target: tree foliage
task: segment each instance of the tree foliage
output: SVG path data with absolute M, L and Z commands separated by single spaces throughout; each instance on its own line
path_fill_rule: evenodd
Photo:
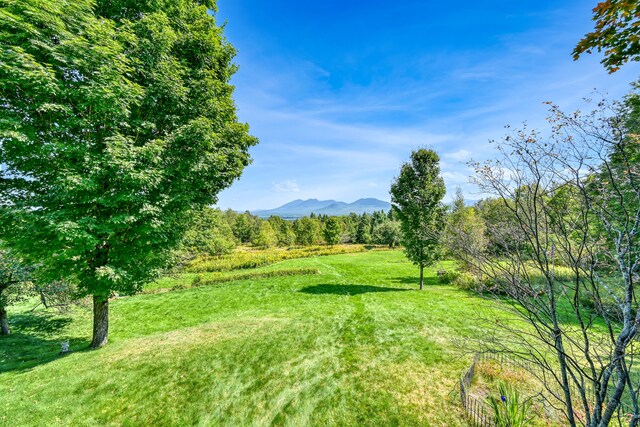
M 371 237 L 372 220 L 370 214 L 364 213 L 359 219 L 357 224 L 355 238 L 355 242 L 361 244 L 367 244 L 371 242 L 372 236 Z
M 434 150 L 420 149 L 411 153 L 411 161 L 402 165 L 399 176 L 393 182 L 390 190 L 392 206 L 401 225 L 402 235 L 402 241 L 407 256 L 412 262 L 420 267 L 420 289 L 423 288 L 423 268 L 432 265 L 441 258 L 440 241 L 441 233 L 444 227 L 444 208 L 441 203 L 446 191 L 444 182 L 440 174 L 439 157 Z
M 464 200 L 460 187 L 458 188 L 454 200 L 452 212 L 448 215 L 446 229 L 443 240 L 449 253 L 464 263 L 467 268 L 472 267 L 473 263 L 468 257 L 468 253 L 479 254 L 484 253 L 487 248 L 486 228 L 484 220 L 479 216 L 475 208 L 466 206 Z
M 400 222 L 392 220 L 388 220 L 379 224 L 375 226 L 372 239 L 374 243 L 379 244 L 386 245 L 392 248 L 400 245 L 402 237 Z
M 296 240 L 296 236 L 291 222 L 283 219 L 277 216 L 271 216 L 268 220 L 271 226 L 276 233 L 277 241 L 277 246 L 290 246 L 294 245 Z
M 277 235 L 271 225 L 270 221 L 261 221 L 256 232 L 254 234 L 252 240 L 252 245 L 265 248 L 275 246 L 278 241 Z
M 589 33 L 578 43 L 573 52 L 573 56 L 576 61 L 584 53 L 591 53 L 594 49 L 599 52 L 604 51 L 604 58 L 601 62 L 610 73 L 617 71 L 622 65 L 629 61 L 640 61 L 640 4 L 635 0 L 607 0 L 599 3 L 593 10 L 593 19 L 595 23 L 594 31 Z
M 6 335 L 10 334 L 10 330 L 7 318 L 7 307 L 12 304 L 24 300 L 33 295 L 34 291 L 31 280 L 31 274 L 33 269 L 18 258 L 8 250 L 4 249 L 0 249 L 0 335 Z
M 317 218 L 309 217 L 304 217 L 294 221 L 293 227 L 296 234 L 296 243 L 303 245 L 313 245 L 319 243 L 321 236 L 321 231 L 320 224 Z
M 325 240 L 328 245 L 332 246 L 340 242 L 342 234 L 342 226 L 338 218 L 334 217 L 330 217 L 325 223 L 325 227 L 323 231 L 324 236 Z
M 484 336 L 485 350 L 510 353 L 540 367 L 550 405 L 562 407 L 569 425 L 606 426 L 615 423 L 622 425 L 624 413 L 627 426 L 637 426 L 640 419 L 640 377 L 634 367 L 639 353 L 637 344 L 640 310 L 635 293 L 640 272 L 640 174 L 638 159 L 639 135 L 636 118 L 639 112 L 636 95 L 632 94 L 622 103 L 609 103 L 603 99 L 592 112 L 565 113 L 553 104 L 548 120 L 552 126 L 547 136 L 526 128 L 511 133 L 496 145 L 501 155 L 498 160 L 475 165 L 476 181 L 484 191 L 495 196 L 498 204 L 509 214 L 484 216 L 488 221 L 504 226 L 503 234 L 495 234 L 493 243 L 501 250 L 482 252 L 467 250 L 467 257 L 506 299 L 522 322 L 493 319 L 492 323 L 507 331 L 494 337 Z
M 113 293 L 132 294 L 153 277 L 183 236 L 189 213 L 216 201 L 216 194 L 238 177 L 249 162 L 248 148 L 257 142 L 236 117 L 229 80 L 235 69 L 232 60 L 234 51 L 207 10 L 215 5 L 191 0 L 142 1 L 112 0 L 61 2 L 50 0 L 18 0 L 4 3 L 0 11 L 0 104 L 0 162 L 6 166 L 0 177 L 2 238 L 9 246 L 25 256 L 42 263 L 42 273 L 51 280 L 70 280 L 77 282 L 80 293 L 94 296 L 94 308 L 102 313 L 94 319 L 94 347 L 106 343 L 107 300 Z
M 231 228 L 226 220 L 223 213 L 218 210 L 205 206 L 202 210 L 192 212 L 190 219 L 190 225 L 185 233 L 181 243 L 181 249 L 190 254 L 203 254 L 211 256 L 217 256 L 229 253 L 236 247 L 235 237 Z

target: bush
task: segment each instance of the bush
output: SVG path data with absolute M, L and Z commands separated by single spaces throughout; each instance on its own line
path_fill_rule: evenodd
M 453 270 L 451 271 L 447 271 L 442 274 L 438 274 L 438 282 L 441 284 L 452 284 L 455 280 L 459 278 L 462 273 L 458 271 Z
M 438 276 L 438 280 L 440 284 L 451 285 L 459 288 L 465 290 L 478 290 L 482 288 L 481 284 L 477 278 L 473 275 L 469 273 L 455 270 L 451 271 L 448 271 Z
M 217 257 L 213 257 L 201 256 L 188 263 L 185 268 L 186 272 L 200 273 L 205 272 L 215 272 L 230 271 L 240 269 L 247 269 L 259 267 L 289 259 L 302 258 L 317 256 L 362 252 L 366 250 L 362 245 L 341 245 L 332 247 L 322 246 L 316 246 L 297 248 L 272 248 L 264 250 L 254 251 L 237 251 L 231 254 Z
M 500 382 L 499 387 L 500 399 L 492 396 L 488 398 L 489 402 L 494 414 L 494 422 L 497 427 L 524 427 L 530 424 L 533 419 L 528 414 L 531 405 L 529 400 L 525 400 L 521 401 L 519 392 L 510 386 Z
M 193 278 L 193 279 L 191 283 L 191 287 L 197 287 L 202 285 L 203 283 L 203 276 L 199 274 Z

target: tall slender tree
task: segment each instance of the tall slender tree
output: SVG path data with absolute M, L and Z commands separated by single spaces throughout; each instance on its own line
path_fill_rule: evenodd
M 411 153 L 411 161 L 403 164 L 399 175 L 393 182 L 390 190 L 392 207 L 401 225 L 402 235 L 402 242 L 408 259 L 420 267 L 420 290 L 424 288 L 424 267 L 432 265 L 441 258 L 440 237 L 445 224 L 445 210 L 442 204 L 442 200 L 446 192 L 444 181 L 440 175 L 439 156 L 435 151 L 422 148 Z
M 43 265 L 40 272 L 51 280 L 65 279 L 77 283 L 80 293 L 92 296 L 94 311 L 92 348 L 106 344 L 108 335 L 108 304 L 111 294 L 133 294 L 161 268 L 183 235 L 190 212 L 216 202 L 216 195 L 238 177 L 249 162 L 248 148 L 258 141 L 249 135 L 247 125 L 238 122 L 229 81 L 235 69 L 233 47 L 226 42 L 210 11 L 216 7 L 213 0 L 161 0 L 133 2 L 129 0 L 17 0 L 3 3 L 0 13 L 0 162 L 6 166 L 0 174 L 0 231 L 2 240 L 14 251 Z

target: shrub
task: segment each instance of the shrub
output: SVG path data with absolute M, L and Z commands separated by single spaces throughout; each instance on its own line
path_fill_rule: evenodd
M 203 276 L 199 274 L 193 278 L 193 279 L 191 283 L 191 287 L 197 287 L 202 285 L 203 283 Z
M 467 272 L 463 272 L 455 270 L 450 271 L 446 271 L 445 273 L 438 276 L 438 280 L 440 284 L 451 285 L 459 288 L 465 290 L 478 290 L 482 288 L 482 285 L 477 278 L 473 275 Z
M 360 245 L 341 245 L 332 247 L 322 246 L 316 246 L 297 248 L 273 248 L 255 251 L 235 251 L 234 253 L 217 257 L 201 256 L 188 263 L 185 268 L 186 272 L 200 273 L 205 272 L 215 272 L 230 271 L 240 269 L 249 269 L 267 265 L 289 259 L 302 258 L 318 256 L 362 252 L 366 250 L 364 246 Z
M 451 270 L 438 275 L 438 282 L 441 284 L 450 284 L 454 283 L 454 281 L 458 279 L 462 273 L 458 271 L 454 270 Z
M 532 422 L 533 418 L 527 415 L 531 406 L 529 400 L 525 400 L 521 401 L 520 396 L 518 391 L 504 383 L 499 383 L 500 399 L 493 396 L 488 397 L 490 407 L 492 408 L 494 415 L 494 422 L 497 427 L 524 427 L 528 425 Z

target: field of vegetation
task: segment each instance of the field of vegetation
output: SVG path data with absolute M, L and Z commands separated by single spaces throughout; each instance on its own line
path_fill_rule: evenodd
M 476 320 L 480 314 L 494 311 L 494 303 L 453 287 L 438 284 L 435 267 L 427 270 L 425 291 L 417 291 L 416 267 L 407 262 L 401 251 L 373 251 L 291 260 L 250 271 L 254 273 L 298 270 L 302 274 L 249 278 L 207 284 L 189 289 L 115 299 L 111 304 L 112 315 L 110 345 L 99 351 L 87 351 L 90 334 L 90 309 L 76 308 L 62 316 L 39 310 L 30 312 L 31 304 L 18 305 L 9 313 L 16 333 L 4 338 L 0 354 L 0 425 L 374 425 L 466 425 L 456 394 L 458 376 L 470 360 L 459 352 L 457 341 L 481 332 Z M 60 342 L 69 339 L 72 353 L 60 357 Z M 182 278 L 165 278 L 165 285 Z M 447 261 L 438 268 L 452 268 Z

